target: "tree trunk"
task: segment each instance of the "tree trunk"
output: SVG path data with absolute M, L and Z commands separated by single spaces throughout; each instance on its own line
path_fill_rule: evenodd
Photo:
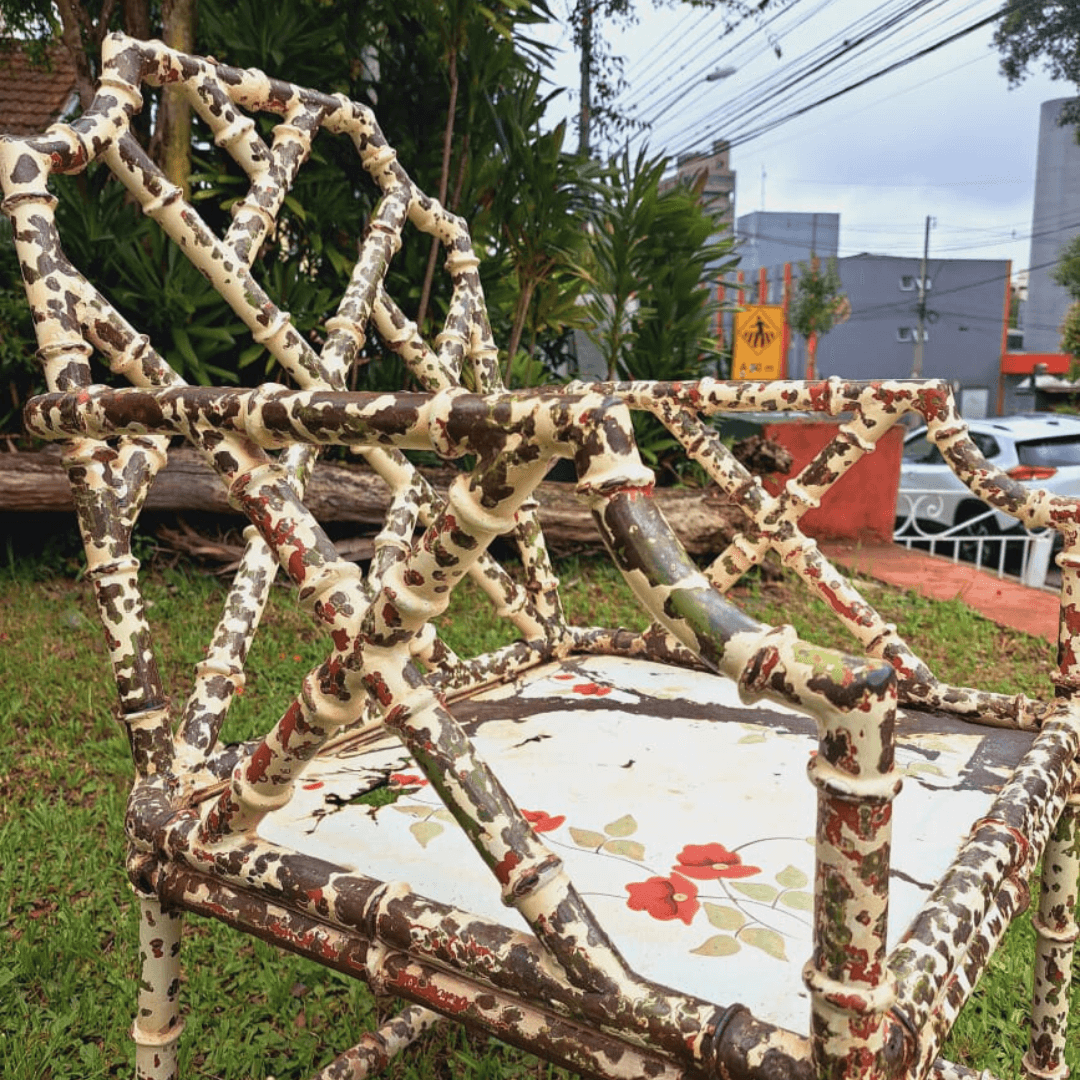
M 100 43 L 100 35 L 94 41 L 94 26 L 79 0 L 56 0 L 61 23 L 61 39 L 73 62 L 76 70 L 76 89 L 82 109 L 86 109 L 94 98 L 95 79 L 91 65 L 90 55 Z
M 444 132 L 439 190 L 439 202 L 445 207 L 448 187 L 459 80 L 458 75 L 456 46 L 451 46 L 448 73 L 450 89 L 447 119 Z M 416 321 L 421 335 L 430 298 L 440 242 L 437 237 L 433 236 L 419 303 Z
M 588 157 L 590 152 L 591 93 L 591 72 L 593 61 L 593 19 L 592 0 L 581 0 L 580 7 L 581 56 L 580 63 L 580 94 L 578 154 L 583 157 Z
M 124 29 L 127 34 L 140 40 L 148 40 L 152 35 L 148 0 L 122 0 L 122 8 Z
M 321 462 L 314 470 L 304 503 L 320 522 L 349 522 L 374 531 L 381 527 L 391 499 L 388 486 L 370 470 Z M 715 488 L 703 489 L 656 489 L 656 502 L 689 552 L 702 555 L 720 552 L 745 520 L 744 514 Z M 0 508 L 7 512 L 73 512 L 68 480 L 55 450 L 36 453 L 0 453 Z M 148 511 L 178 513 L 195 511 L 240 517 L 228 502 L 224 486 L 194 451 L 179 449 L 170 452 L 167 466 L 155 479 L 144 507 Z M 550 549 L 563 552 L 601 544 L 588 504 L 576 496 L 574 483 L 544 482 L 536 492 L 541 523 Z M 448 469 L 424 471 L 430 482 L 443 492 L 456 473 Z
M 507 355 L 505 384 L 509 389 L 513 359 L 518 349 L 535 288 L 536 282 L 531 280 L 525 284 L 518 298 L 510 336 L 507 347 Z
M 191 150 L 191 110 L 187 100 L 177 93 L 171 93 L 163 89 L 160 99 L 156 128 L 153 139 L 152 154 L 170 181 L 183 189 L 185 199 L 190 196 Z M 162 7 L 163 39 L 166 46 L 189 54 L 194 51 L 196 15 L 196 0 L 164 0 Z
M 150 17 L 149 0 L 121 0 L 122 24 L 125 33 L 140 41 L 147 41 L 155 36 Z M 153 132 L 153 111 L 148 101 L 137 115 L 132 118 L 132 128 L 140 144 L 145 147 L 149 145 Z
M 805 376 L 807 380 L 813 380 L 817 378 L 816 367 L 816 352 L 818 340 L 816 333 L 811 333 L 807 339 L 807 363 Z

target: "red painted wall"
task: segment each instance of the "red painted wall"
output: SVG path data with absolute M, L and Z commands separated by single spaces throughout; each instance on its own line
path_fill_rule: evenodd
M 799 521 L 804 534 L 820 539 L 844 539 L 868 542 L 891 542 L 900 472 L 903 432 L 901 426 L 894 426 L 880 439 L 875 450 L 865 455 L 825 493 L 820 506 L 807 511 Z M 839 425 L 832 422 L 795 421 L 765 425 L 764 434 L 780 443 L 792 454 L 793 464 L 789 476 L 795 476 L 835 435 Z M 775 495 L 783 485 L 785 478 L 778 482 L 767 482 L 766 487 Z

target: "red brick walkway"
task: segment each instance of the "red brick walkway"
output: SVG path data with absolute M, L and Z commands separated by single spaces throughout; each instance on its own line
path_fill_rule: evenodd
M 910 551 L 897 544 L 859 546 L 837 542 L 821 544 L 822 552 L 834 563 L 880 581 L 906 589 L 912 589 L 927 597 L 944 600 L 957 598 L 997 624 L 1056 641 L 1058 618 L 1058 598 L 1055 593 L 1024 586 L 1014 581 L 1000 579 L 969 564 L 957 563 L 919 551 Z

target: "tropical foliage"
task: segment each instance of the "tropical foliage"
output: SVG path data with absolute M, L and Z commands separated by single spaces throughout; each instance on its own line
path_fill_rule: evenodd
M 840 292 L 841 283 L 835 259 L 831 260 L 823 267 L 818 257 L 812 257 L 809 263 L 799 263 L 800 272 L 793 293 L 788 313 L 788 325 L 807 342 L 807 378 L 815 377 L 814 362 L 819 338 L 850 317 L 851 307 L 846 295 Z
M 661 181 L 668 162 L 663 156 L 649 158 L 643 150 L 633 159 L 625 151 L 612 167 L 604 200 L 594 216 L 586 259 L 574 268 L 589 290 L 584 304 L 588 334 L 600 352 L 608 379 L 693 378 L 718 359 L 712 330 L 717 311 L 715 300 L 706 283 L 735 266 L 731 237 L 724 234 L 720 215 L 702 199 L 703 176 L 694 187 L 678 183 L 661 190 Z
M 649 158 L 643 150 L 633 159 L 625 151 L 611 169 L 604 198 L 590 223 L 590 243 L 584 259 L 574 270 L 586 286 L 582 306 L 586 319 L 586 331 L 598 350 L 608 379 L 686 380 L 720 370 L 715 335 L 718 306 L 710 283 L 734 267 L 733 242 L 721 220 L 720 210 L 709 205 L 703 196 L 704 174 L 692 187 L 679 182 L 662 188 L 661 181 L 668 162 L 663 156 Z M 668 458 L 686 459 L 665 427 L 653 416 L 635 413 L 635 431 L 642 454 L 651 465 L 664 465 Z
M 372 0 L 360 5 L 310 0 L 201 0 L 196 21 L 190 0 L 105 2 L 74 0 L 55 8 L 45 0 L 0 0 L 8 25 L 40 42 L 60 40 L 81 53 L 80 68 L 93 83 L 101 37 L 112 28 L 154 36 L 194 32 L 194 50 L 235 66 L 259 68 L 299 83 L 373 103 L 383 128 L 417 183 L 468 221 L 479 253 L 495 339 L 505 347 L 504 365 L 512 384 L 536 384 L 570 369 L 572 330 L 587 325 L 608 340 L 612 370 L 633 377 L 686 377 L 710 359 L 710 300 L 699 284 L 730 248 L 714 243 L 715 221 L 693 192 L 683 189 L 659 195 L 660 159 L 628 161 L 610 171 L 567 150 L 565 127 L 543 128 L 545 50 L 530 37 L 535 25 L 552 18 L 543 0 Z M 83 176 L 57 179 L 56 188 L 78 187 L 79 199 L 61 199 L 59 225 L 70 256 L 187 379 L 199 383 L 287 381 L 266 350 L 254 343 L 209 285 L 139 211 L 105 170 L 92 168 Z M 357 245 L 378 193 L 360 166 L 351 143 L 320 135 L 280 214 L 278 227 L 260 253 L 253 271 L 301 331 L 316 342 L 351 273 Z M 158 125 L 162 107 L 151 92 L 139 137 L 188 194 L 211 227 L 224 232 L 232 204 L 246 189 L 247 179 L 231 159 L 218 153 L 197 116 L 181 163 Z M 9 243 L 0 256 L 0 427 L 17 428 L 18 407 L 36 388 L 32 336 Z M 424 236 L 410 235 L 389 270 L 388 289 L 427 332 L 440 322 L 449 299 L 447 275 L 436 271 L 439 253 Z M 373 334 L 352 377 L 353 388 L 390 389 L 408 383 Z M 598 320 L 604 304 L 619 304 L 627 323 Z M 616 236 L 630 222 L 633 248 L 620 253 Z M 276 118 L 264 116 L 257 121 L 268 140 Z
M 1073 381 L 1080 379 L 1080 234 L 1070 240 L 1060 252 L 1058 263 L 1051 272 L 1051 276 L 1056 283 L 1066 289 L 1072 299 L 1060 329 L 1060 349 L 1071 357 L 1070 369 L 1068 376 Z
M 994 43 L 1001 54 L 1000 67 L 1012 86 L 1024 79 L 1033 65 L 1040 61 L 1053 79 L 1069 82 L 1080 89 L 1080 0 L 1060 0 L 1054 3 L 1037 3 L 1032 0 L 1009 0 L 994 35 Z M 1061 122 L 1080 126 L 1080 98 L 1065 102 L 1060 115 Z

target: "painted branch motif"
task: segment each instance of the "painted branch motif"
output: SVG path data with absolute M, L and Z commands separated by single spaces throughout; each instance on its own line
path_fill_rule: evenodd
M 1064 1076 L 1064 995 L 1076 932 L 1078 715 L 1069 703 L 1080 678 L 1080 501 L 1025 488 L 991 467 L 974 446 L 943 382 L 608 383 L 509 392 L 502 386 L 475 253 L 465 223 L 415 186 L 367 106 L 116 34 L 105 40 L 98 97 L 79 119 L 34 138 L 0 138 L 0 175 L 49 390 L 26 407 L 27 430 L 61 442 L 137 774 L 129 804 L 130 873 L 143 905 L 143 969 L 135 1033 L 140 1077 L 175 1077 L 180 909 L 210 914 L 348 971 L 415 1004 L 326 1069 L 322 1076 L 365 1076 L 446 1014 L 594 1076 L 847 1077 L 953 1074 L 935 1058 L 948 1026 L 1022 899 L 1022 881 L 1046 850 L 1031 1076 Z M 672 862 L 649 873 L 633 814 L 567 827 L 574 844 L 636 865 L 622 900 L 635 917 L 690 925 L 702 911 L 714 930 L 696 951 L 718 956 L 746 946 L 777 958 L 785 939 L 749 907 L 767 895 L 811 924 L 813 947 L 802 976 L 810 998 L 809 1041 L 748 1011 L 650 981 L 630 966 L 569 875 L 554 835 L 567 823 L 555 804 L 523 810 L 455 714 L 454 703 L 550 662 L 603 652 L 682 665 L 705 702 L 720 684 L 810 717 L 816 746 L 807 768 L 817 801 L 814 878 L 790 864 L 765 874 L 766 858 L 716 832 L 688 837 Z M 921 413 L 945 458 L 974 493 L 1032 526 L 1053 526 L 1065 539 L 1057 702 L 1050 704 L 944 685 L 800 530 L 800 517 L 907 413 Z M 84 169 L 100 160 L 209 281 L 296 387 L 192 388 L 64 255 L 47 178 Z M 421 847 L 456 825 L 530 933 L 510 929 L 358 871 L 344 850 L 323 858 L 264 838 L 314 766 L 370 724 L 395 741 L 409 768 L 388 774 L 391 787 L 429 790 L 439 804 L 410 828 Z M 249 519 L 246 551 L 187 702 L 175 707 L 164 694 L 130 543 L 134 523 L 174 435 L 196 447 Z M 887 950 L 893 808 L 902 778 L 896 755 L 897 701 L 1030 733 L 1030 749 L 896 948 Z M 319 349 L 300 334 L 251 269 L 318 132 L 350 139 L 379 196 L 348 285 Z M 644 635 L 567 624 L 531 495 L 557 457 L 571 461 L 604 543 L 654 624 Z M 249 649 L 279 567 L 327 641 L 327 652 L 262 738 L 240 749 L 218 745 L 228 706 L 242 690 Z M 219 237 L 141 148 L 130 129 L 146 84 L 183 95 L 251 183 Z M 631 410 L 652 412 L 752 521 L 704 573 L 684 553 L 651 499 L 653 479 L 634 446 Z M 305 484 L 322 446 L 352 446 L 393 489 L 392 506 L 367 572 L 344 560 L 304 504 Z M 746 411 L 800 410 L 844 419 L 831 442 L 774 497 L 719 442 L 711 416 Z M 870 656 L 850 657 L 749 619 L 723 594 L 772 550 L 825 600 Z M 433 348 L 387 292 L 386 274 L 409 229 L 435 237 L 444 247 L 452 296 Z M 520 640 L 487 656 L 458 658 L 439 637 L 434 623 L 467 575 L 515 627 Z M 398 356 L 422 393 L 347 393 L 348 376 L 372 331 Z M 416 449 L 476 462 L 439 495 L 405 455 Z M 498 536 L 517 541 L 521 579 L 501 567 L 488 550 Z M 95 384 L 92 360 L 132 384 L 123 390 Z M 268 144 L 248 113 L 281 117 Z M 581 683 L 580 699 L 606 697 L 603 684 Z

